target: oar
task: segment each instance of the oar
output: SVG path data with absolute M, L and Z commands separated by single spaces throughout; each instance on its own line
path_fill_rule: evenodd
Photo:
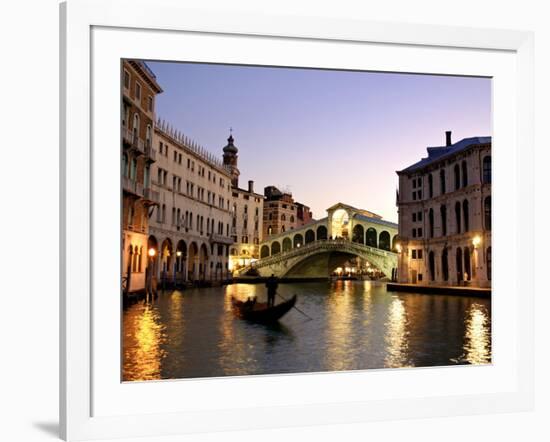
M 294 308 L 303 315 L 307 317 L 309 320 L 313 320 L 313 318 L 308 315 L 304 312 L 294 305 L 293 308 Z M 278 296 L 286 302 L 288 300 L 282 296 L 278 292 L 277 294 Z

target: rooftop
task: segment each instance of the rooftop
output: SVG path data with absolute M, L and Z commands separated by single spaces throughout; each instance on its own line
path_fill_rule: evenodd
M 174 143 L 187 150 L 192 152 L 201 159 L 210 165 L 228 174 L 229 172 L 226 166 L 225 166 L 220 158 L 210 152 L 205 148 L 163 120 L 158 117 L 155 127 L 155 129 L 172 139 Z
M 485 136 L 483 137 L 472 137 L 463 139 L 456 143 L 447 146 L 431 147 L 427 147 L 428 157 L 423 158 L 418 162 L 400 171 L 397 171 L 397 174 L 414 172 L 448 158 L 473 146 L 487 144 L 491 144 L 491 136 Z

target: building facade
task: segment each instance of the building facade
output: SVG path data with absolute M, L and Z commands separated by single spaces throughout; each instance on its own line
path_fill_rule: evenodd
M 157 157 L 151 171 L 152 180 L 155 191 L 159 193 L 159 204 L 152 210 L 149 228 L 148 249 L 153 250 L 154 256 L 151 260 L 153 272 L 159 280 L 177 283 L 222 281 L 229 277 L 228 261 L 229 249 L 233 241 L 230 232 L 230 227 L 232 220 L 232 196 L 231 173 L 220 160 L 163 122 L 158 121 L 154 129 L 153 144 L 157 151 Z
M 402 283 L 484 287 L 490 287 L 492 260 L 491 237 L 492 218 L 491 209 L 491 137 L 481 137 L 467 138 L 453 144 L 451 140 L 451 132 L 446 132 L 446 146 L 427 148 L 428 156 L 416 163 L 398 172 L 399 188 L 397 196 L 399 235 L 398 281 Z
M 264 240 L 274 235 L 278 235 L 290 230 L 309 224 L 313 221 L 312 214 L 309 208 L 303 204 L 294 201 L 291 193 L 279 190 L 276 186 L 268 186 L 263 189 L 265 197 L 263 215 L 263 238 Z
M 153 74 L 144 62 L 132 60 L 124 60 L 122 64 L 122 169 L 121 173 L 122 177 L 122 268 L 123 290 L 127 293 L 142 291 L 145 287 L 145 274 L 147 262 L 147 241 L 149 225 L 149 212 L 158 202 L 158 195 L 152 190 L 151 169 L 156 156 L 153 146 L 153 131 L 155 116 L 155 98 L 162 90 Z
M 229 267 L 232 272 L 248 265 L 253 261 L 259 258 L 259 245 L 262 239 L 262 231 L 263 225 L 262 220 L 264 196 L 254 192 L 254 182 L 249 180 L 247 189 L 239 187 L 239 182 L 240 172 L 238 168 L 238 149 L 235 145 L 232 133 L 227 141 L 229 142 L 223 149 L 223 164 L 229 172 L 231 177 L 232 191 L 232 207 L 231 234 L 233 243 L 230 249 L 230 258 Z

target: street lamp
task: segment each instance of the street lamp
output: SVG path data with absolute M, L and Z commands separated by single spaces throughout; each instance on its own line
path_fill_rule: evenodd
M 151 300 L 153 296 L 153 276 L 154 258 L 156 254 L 156 250 L 155 249 L 151 247 L 148 251 L 149 260 L 149 264 L 147 270 L 148 270 L 146 275 L 147 277 L 146 283 L 147 287 L 146 293 L 147 297 L 151 296 Z
M 478 235 L 477 235 L 472 239 L 472 243 L 475 249 L 477 247 L 481 242 L 481 237 Z
M 397 252 L 397 253 L 401 253 L 402 251 L 402 247 L 400 243 L 397 243 L 395 247 Z

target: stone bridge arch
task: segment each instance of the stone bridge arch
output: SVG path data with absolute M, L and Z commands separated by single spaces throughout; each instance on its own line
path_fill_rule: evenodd
M 254 273 L 260 276 L 268 276 L 272 274 L 282 278 L 315 278 L 328 276 L 328 270 L 332 261 L 352 257 L 358 257 L 367 261 L 384 273 L 389 279 L 397 265 L 397 254 L 392 252 L 368 246 L 343 239 L 316 241 L 295 249 L 259 260 L 248 267 L 241 270 L 240 275 L 244 275 L 254 268 Z

